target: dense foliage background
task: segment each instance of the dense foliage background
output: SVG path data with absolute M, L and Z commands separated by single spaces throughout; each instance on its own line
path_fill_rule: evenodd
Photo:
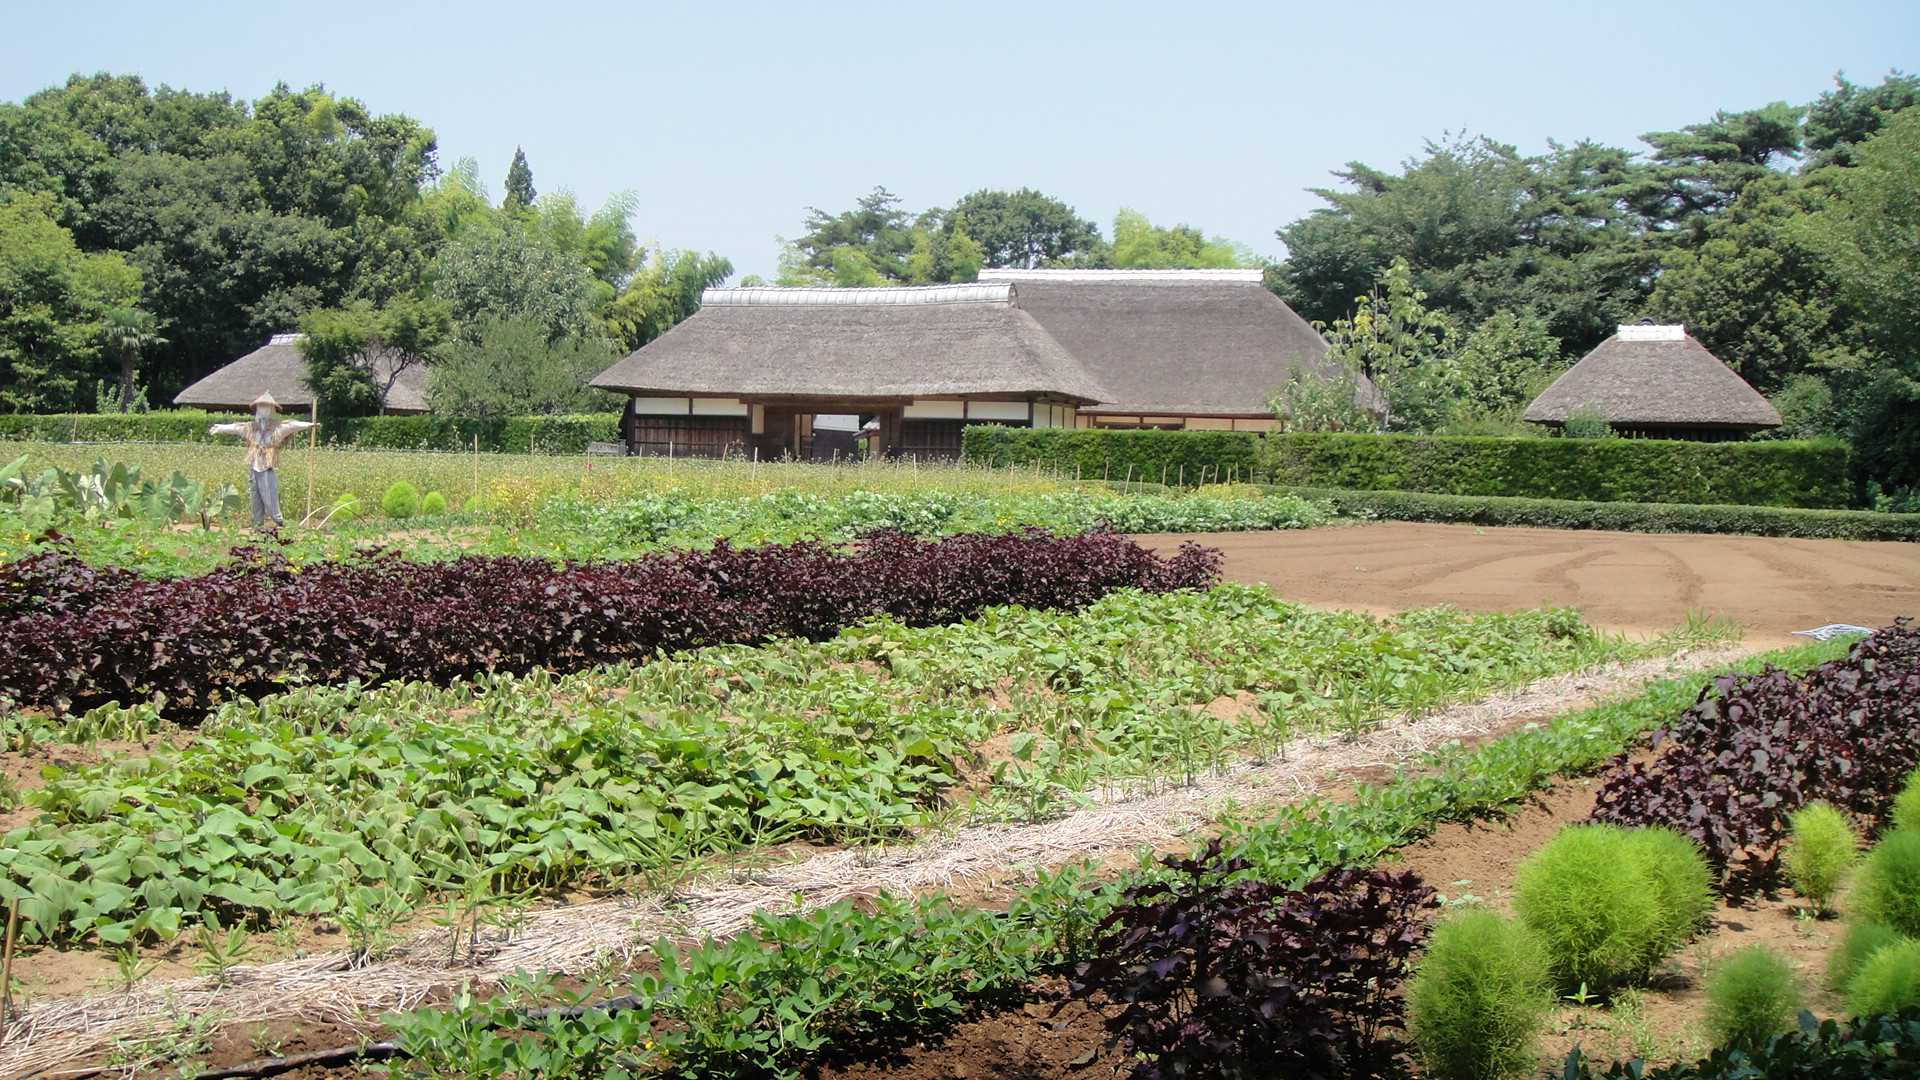
M 517 154 L 497 203 L 468 158 L 443 168 L 433 130 L 407 115 L 376 115 L 351 96 L 281 85 L 259 100 L 146 85 L 138 76 L 99 74 L 0 105 L 0 413 L 118 411 L 156 402 L 277 333 L 299 328 L 328 414 L 366 414 L 378 403 L 362 357 L 377 345 L 431 366 L 430 394 L 439 412 L 474 417 L 597 411 L 608 400 L 580 386 L 581 376 L 670 328 L 733 269 L 716 254 L 650 249 L 636 239 L 631 195 L 590 211 L 564 190 L 541 193 L 527 158 Z M 1775 102 L 1644 137 L 1639 151 L 1574 140 L 1530 156 L 1486 136 L 1447 133 L 1391 170 L 1348 162 L 1319 210 L 1277 229 L 1290 255 L 1268 269 L 1270 287 L 1325 331 L 1336 356 L 1385 392 L 1394 431 L 1522 435 L 1517 412 L 1549 380 L 1624 321 L 1678 321 L 1779 405 L 1788 437 L 1834 435 L 1853 443 L 1863 498 L 1900 510 L 1920 501 L 1920 269 L 1911 236 L 1920 223 L 1920 78 L 1893 72 L 1876 85 L 1837 84 L 1806 106 Z M 1033 189 L 976 191 L 919 213 L 879 186 L 842 212 L 812 208 L 781 258 L 780 284 L 867 285 L 971 280 L 983 266 L 1191 267 L 1256 265 L 1246 245 L 1123 208 L 1107 233 L 1064 201 Z M 1275 402 L 1304 431 L 1377 425 L 1338 386 L 1291 384 Z

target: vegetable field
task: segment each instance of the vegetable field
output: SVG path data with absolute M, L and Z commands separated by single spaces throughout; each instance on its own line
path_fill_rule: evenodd
M 1711 929 L 1700 914 L 1815 886 L 1797 868 L 1800 810 L 1838 808 L 1837 851 L 1859 841 L 1897 846 L 1920 675 L 1910 628 L 1770 655 L 1776 668 L 1653 683 L 1627 697 L 1496 714 L 1506 694 L 1538 686 L 1634 685 L 1622 672 L 1726 642 L 1725 624 L 1697 618 L 1636 639 L 1600 633 L 1565 607 L 1472 612 L 1444 604 L 1386 615 L 1307 607 L 1254 584 L 1222 584 L 1219 552 L 1175 542 L 1154 553 L 1126 531 L 1273 530 L 1319 524 L 1323 507 L 1237 488 L 1171 494 L 1076 486 L 1017 472 L 797 471 L 765 479 L 734 463 L 690 479 L 657 464 L 599 476 L 500 476 L 474 510 L 398 528 L 395 523 L 298 530 L 285 543 L 181 522 L 171 500 L 206 497 L 185 473 L 160 485 L 130 471 L 13 472 L 0 514 L 22 541 L 0 557 L 0 892 L 12 924 L 1 961 L 15 972 L 0 1073 L 108 1068 L 198 1076 L 209 1055 L 250 1075 L 288 1072 L 286 1035 L 358 1024 L 305 1073 L 384 1060 L 399 1076 L 534 1077 L 876 1075 L 865 1063 L 1026 1010 L 1052 1013 L 1101 1038 L 1079 1063 L 1142 1076 L 1239 1075 L 1249 1061 L 1310 1076 L 1454 1075 L 1437 1046 L 1479 1017 L 1458 1001 L 1515 1001 L 1511 1060 L 1540 1064 L 1543 1021 L 1569 996 L 1604 1020 Z M 1655 934 L 1606 963 L 1577 961 L 1526 904 L 1405 871 L 1392 856 L 1449 824 L 1500 816 L 1559 778 L 1599 773 L 1595 819 L 1665 831 L 1632 841 Z M 1032 836 L 1218 789 L 1175 849 L 1131 860 L 987 861 L 991 883 L 884 885 L 825 897 L 753 894 L 786 867 L 889 865 L 959 844 Z M 507 974 L 515 937 L 598 911 L 600 949 Z M 1899 1002 L 1874 948 L 1907 948 L 1907 930 L 1860 938 L 1846 995 L 1821 1000 Z M 674 915 L 727 888 L 757 896 L 717 934 Z M 1483 969 L 1460 951 L 1516 944 L 1506 988 L 1442 981 Z M 1900 912 L 1905 878 L 1885 869 L 1873 907 L 1822 893 L 1821 913 Z M 1313 779 L 1274 770 L 1295 755 L 1345 762 L 1343 776 Z M 1476 936 L 1430 934 L 1466 907 L 1492 907 Z M 1796 1054 L 1847 1042 L 1851 1028 L 1806 1034 Z M 90 989 L 49 991 L 60 971 L 96 972 Z M 1743 1015 L 1728 1031 L 1783 1030 L 1777 1016 Z M 1322 532 L 1336 560 L 1364 549 Z M 1450 728 L 1461 709 L 1505 717 Z

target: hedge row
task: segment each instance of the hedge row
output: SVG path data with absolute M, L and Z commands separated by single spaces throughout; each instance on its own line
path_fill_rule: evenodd
M 1655 533 L 1703 533 L 1798 538 L 1920 542 L 1920 514 L 1893 514 L 1864 511 L 1662 503 L 1600 502 L 1268 486 L 1271 491 L 1328 502 L 1341 516 L 1390 520 L 1565 529 L 1589 529 Z
M 0 415 L 0 439 L 57 442 L 198 442 L 213 440 L 206 430 L 210 424 L 245 420 L 243 415 L 211 413 L 196 409 L 141 413 L 77 414 L 20 414 Z
M 1829 508 L 1847 507 L 1850 501 L 1848 448 L 1842 443 L 1789 441 L 1705 443 L 1647 439 L 1528 439 L 1357 434 L 1278 434 L 1262 441 L 1260 471 L 1272 483 L 1295 486 L 1592 501 Z
M 997 466 L 1036 466 L 1085 480 L 1140 481 L 1191 487 L 1206 483 L 1244 481 L 1257 479 L 1260 435 L 1243 432 L 1134 430 L 1124 429 L 1023 429 L 986 425 L 966 427 L 963 433 L 963 457 L 970 463 Z
M 323 419 L 322 442 L 328 445 L 367 448 L 453 451 L 473 449 L 476 435 L 482 452 L 584 453 L 588 442 L 612 442 L 620 440 L 618 413 L 562 416 L 540 416 L 473 419 L 433 415 Z M 140 414 L 0 415 L 0 439 L 64 442 L 201 442 L 215 438 L 206 432 L 210 424 L 245 420 L 243 415 L 210 413 L 200 410 L 173 410 Z

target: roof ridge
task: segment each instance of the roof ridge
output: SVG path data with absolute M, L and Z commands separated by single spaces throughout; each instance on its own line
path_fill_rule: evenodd
M 1035 282 L 1113 284 L 1125 283 L 1212 284 L 1264 284 L 1264 270 L 1256 268 L 1113 269 L 1043 268 L 1030 269 L 997 268 L 980 270 L 979 277 L 980 282 Z
M 764 286 L 706 289 L 702 295 L 702 306 L 885 306 L 968 303 L 994 303 L 1009 305 L 1013 302 L 1013 286 L 1007 283 L 960 283 L 919 286 L 857 287 L 807 286 L 798 287 Z

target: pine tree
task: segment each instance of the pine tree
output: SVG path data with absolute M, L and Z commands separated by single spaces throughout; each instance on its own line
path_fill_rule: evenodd
M 506 177 L 503 208 L 510 211 L 528 209 L 535 200 L 537 193 L 533 185 L 532 174 L 523 150 L 517 147 Z

